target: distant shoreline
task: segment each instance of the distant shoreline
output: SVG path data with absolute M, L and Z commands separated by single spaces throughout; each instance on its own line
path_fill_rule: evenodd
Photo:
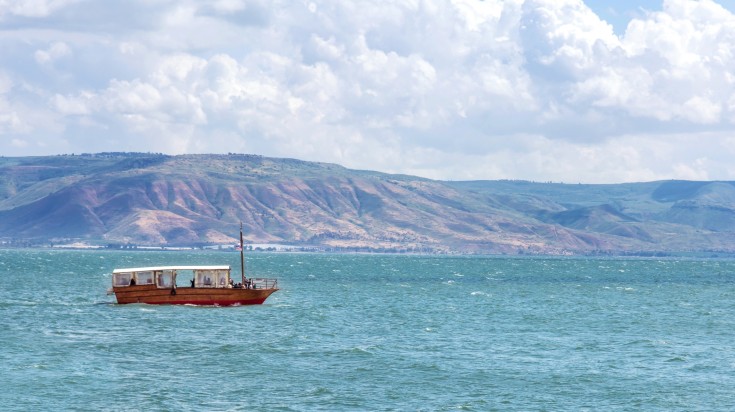
M 735 253 L 718 251 L 680 252 L 676 251 L 656 252 L 641 251 L 598 254 L 553 254 L 531 253 L 518 254 L 498 253 L 470 253 L 431 251 L 418 252 L 396 251 L 382 249 L 370 250 L 360 250 L 360 248 L 333 248 L 278 245 L 282 247 L 260 245 L 245 251 L 245 253 L 280 253 L 331 254 L 387 255 L 406 256 L 416 256 L 479 257 L 530 258 L 630 258 L 659 259 L 693 258 L 698 259 L 735 259 Z M 206 252 L 238 253 L 235 248 L 229 247 L 161 246 L 111 247 L 97 245 L 83 244 L 64 244 L 66 245 L 43 246 L 16 246 L 0 245 L 0 250 L 70 251 L 102 251 L 125 252 Z

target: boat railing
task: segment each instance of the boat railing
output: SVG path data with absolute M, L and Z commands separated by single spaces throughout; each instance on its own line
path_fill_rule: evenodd
M 277 289 L 277 279 L 271 278 L 250 278 L 251 284 L 254 289 Z

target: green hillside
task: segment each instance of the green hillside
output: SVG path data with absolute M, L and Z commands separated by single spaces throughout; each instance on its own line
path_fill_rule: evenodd
M 731 182 L 698 182 L 674 181 L 604 185 L 573 185 L 511 181 L 443 182 L 409 176 L 348 169 L 337 165 L 239 154 L 173 156 L 137 153 L 105 153 L 65 156 L 0 158 L 0 237 L 6 244 L 81 241 L 94 244 L 128 244 L 162 246 L 232 244 L 242 220 L 248 242 L 289 244 L 346 250 L 424 251 L 472 253 L 538 253 L 555 254 L 586 253 L 735 252 L 735 185 Z

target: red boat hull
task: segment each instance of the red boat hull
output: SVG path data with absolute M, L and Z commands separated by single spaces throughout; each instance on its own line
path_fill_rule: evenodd
M 262 304 L 271 294 L 278 290 L 277 288 L 265 289 L 212 288 L 202 288 L 180 287 L 173 289 L 168 289 L 159 288 L 154 285 L 136 285 L 132 286 L 115 287 L 113 288 L 118 304 L 142 303 L 151 304 L 170 304 L 213 305 L 222 306 Z

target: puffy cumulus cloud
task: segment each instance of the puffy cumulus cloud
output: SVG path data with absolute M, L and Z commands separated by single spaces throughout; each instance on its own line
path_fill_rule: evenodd
M 605 63 L 609 58 L 608 54 L 620 47 L 620 42 L 613 32 L 612 26 L 602 20 L 580 1 L 576 0 L 532 0 L 524 2 L 519 27 L 527 61 L 532 65 L 538 64 L 536 75 L 543 77 L 547 75 L 555 79 L 575 79 L 584 77 L 598 70 L 601 63 Z
M 735 40 L 735 16 L 724 8 L 711 1 L 668 0 L 663 3 L 663 10 L 649 13 L 646 19 L 632 20 L 620 42 L 623 54 L 605 62 L 596 73 L 574 85 L 573 96 L 577 101 L 587 103 L 599 108 L 620 110 L 635 118 L 647 118 L 659 121 L 664 128 L 672 124 L 678 127 L 681 122 L 702 126 L 733 122 L 733 113 L 730 103 L 735 79 L 732 69 L 735 65 L 732 47 Z
M 580 0 L 405 0 L 267 2 L 260 0 L 113 1 L 102 5 L 67 0 L 20 2 L 0 0 L 0 19 L 10 23 L 0 35 L 0 68 L 5 77 L 0 77 L 0 150 L 9 154 L 35 154 L 44 151 L 84 152 L 110 150 L 160 151 L 169 153 L 246 151 L 267 155 L 336 162 L 352 167 L 414 174 L 443 179 L 522 178 L 534 180 L 605 182 L 675 178 L 734 178 L 735 172 L 725 157 L 733 153 L 735 20 L 733 14 L 712 0 L 665 0 L 659 10 L 638 13 L 620 35 Z

